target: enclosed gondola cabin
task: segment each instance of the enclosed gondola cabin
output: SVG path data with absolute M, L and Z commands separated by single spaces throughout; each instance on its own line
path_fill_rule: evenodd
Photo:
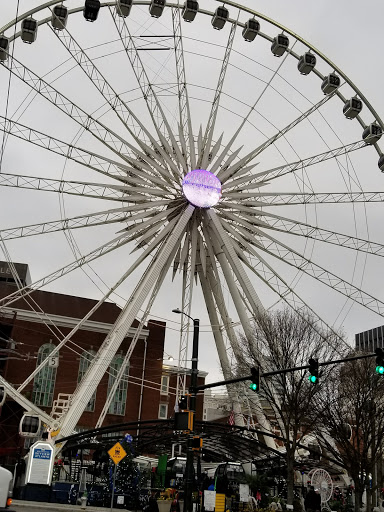
M 258 21 L 256 19 L 252 18 L 245 23 L 242 33 L 242 35 L 245 40 L 246 41 L 250 42 L 254 40 L 260 29 L 260 25 Z
M 37 437 L 40 431 L 41 425 L 41 420 L 38 415 L 31 412 L 26 412 L 21 419 L 19 426 L 19 435 L 23 437 Z
M 0 35 L 0 61 L 6 61 L 8 58 L 9 43 L 9 39 L 5 36 L 4 35 Z
M 83 11 L 83 15 L 86 20 L 92 22 L 96 21 L 100 8 L 100 1 L 98 0 L 86 0 L 85 3 Z
M 353 119 L 357 117 L 360 113 L 362 111 L 363 105 L 362 101 L 359 99 L 355 97 L 352 98 L 346 101 L 343 108 L 343 112 L 346 118 L 349 119 Z
M 150 6 L 149 7 L 149 11 L 152 17 L 158 18 L 162 15 L 166 2 L 165 0 L 151 0 Z
M 275 37 L 273 41 L 271 46 L 271 50 L 274 56 L 280 57 L 285 53 L 289 46 L 289 41 L 288 37 L 284 34 L 279 34 L 279 35 Z
M 324 94 L 330 94 L 334 92 L 340 85 L 341 81 L 339 76 L 334 73 L 332 73 L 325 77 L 322 83 L 321 88 Z
M 191 22 L 194 20 L 199 8 L 199 5 L 197 1 L 193 0 L 186 0 L 183 7 L 182 11 L 182 15 L 183 19 L 187 22 Z
M 362 139 L 368 144 L 375 144 L 381 138 L 382 134 L 382 130 L 381 126 L 375 123 L 372 123 L 364 129 L 362 136 Z
M 117 0 L 116 3 L 116 11 L 119 16 L 124 18 L 129 16 L 131 9 L 133 1 L 134 0 Z
M 314 68 L 316 64 L 316 59 L 315 55 L 310 52 L 307 52 L 301 56 L 298 62 L 298 68 L 299 72 L 303 75 L 308 75 Z
M 68 15 L 68 8 L 63 5 L 55 5 L 52 11 L 52 20 L 51 18 L 52 27 L 57 30 L 61 30 L 65 28 L 67 23 Z
M 381 172 L 384 172 L 384 154 L 382 154 L 379 159 L 378 162 L 378 166 Z
M 21 28 L 21 39 L 25 42 L 29 44 L 33 43 L 36 39 L 37 38 L 37 34 L 38 24 L 36 20 L 32 18 L 27 18 L 22 21 Z
M 223 6 L 221 6 L 216 9 L 215 13 L 212 18 L 211 21 L 212 26 L 217 30 L 221 30 L 224 26 L 229 17 L 229 11 Z

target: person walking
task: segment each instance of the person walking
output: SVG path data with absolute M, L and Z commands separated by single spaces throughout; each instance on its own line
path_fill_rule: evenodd
M 306 512 L 320 512 L 321 510 L 321 496 L 315 490 L 313 486 L 310 486 L 310 488 L 305 498 L 304 503 Z

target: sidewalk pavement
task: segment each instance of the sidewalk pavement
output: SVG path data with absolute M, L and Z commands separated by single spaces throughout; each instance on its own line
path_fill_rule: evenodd
M 109 511 L 112 509 L 109 507 L 100 507 L 88 506 L 84 509 L 79 505 L 51 503 L 32 501 L 18 500 L 13 500 L 11 505 L 10 510 L 15 510 L 15 512 L 22 512 L 27 510 L 25 509 L 30 509 L 36 511 L 43 510 L 41 511 L 48 512 L 80 511 L 84 510 L 88 512 L 98 512 Z M 122 508 L 114 508 L 111 510 L 121 512 Z

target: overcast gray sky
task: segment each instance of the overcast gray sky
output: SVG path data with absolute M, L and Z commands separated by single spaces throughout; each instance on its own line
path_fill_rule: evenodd
M 289 28 L 316 47 L 340 68 L 366 96 L 380 115 L 384 117 L 382 54 L 382 24 L 384 9 L 382 0 L 372 0 L 365 5 L 353 0 L 321 1 L 249 0 L 242 2 Z M 194 85 L 190 90 L 195 132 L 206 117 L 218 75 L 229 28 L 219 32 L 212 29 L 207 18 L 200 14 L 192 24 L 182 26 L 190 41 L 189 52 L 186 57 L 188 82 Z M 268 77 L 268 71 L 259 64 L 277 67 L 278 60 L 271 57 L 264 42 L 244 43 L 238 33 L 224 89 L 228 95 L 222 100 L 229 110 L 222 113 L 217 136 L 238 122 L 262 87 L 254 76 Z M 67 56 L 46 27 L 41 27 L 37 41 L 29 46 L 17 41 L 13 55 L 40 75 L 50 72 L 48 76 L 52 83 L 91 113 L 103 104 L 79 70 L 70 70 L 73 62 L 65 63 Z M 110 207 L 85 201 L 81 203 L 67 199 L 61 204 L 55 195 L 45 194 L 42 203 L 39 195 L 29 191 L 10 191 L 3 188 L 0 203 L 0 228 L 45 221 Z M 87 49 L 111 82 L 134 108 L 139 104 L 133 74 L 126 69 L 120 53 L 105 59 L 106 53 L 115 51 L 115 45 L 93 46 L 117 38 L 105 11 L 95 24 L 86 24 L 79 14 L 70 27 L 82 47 Z M 28 90 L 12 76 L 7 106 L 9 74 L 1 69 L 1 116 L 8 110 L 8 116 L 69 142 L 75 138 L 77 129 L 52 107 L 37 97 L 29 106 Z M 351 340 L 353 333 L 383 324 L 382 318 L 361 308 L 351 307 L 333 293 L 301 280 L 299 284 L 304 295 L 328 322 L 346 331 Z M 366 290 L 379 299 L 384 299 L 381 259 L 353 258 L 343 250 L 336 251 L 316 246 L 307 250 L 320 264 L 358 285 L 362 282 Z M 63 160 L 9 138 L 5 146 L 2 172 L 40 176 L 51 176 L 78 179 L 78 168 L 63 164 Z M 67 242 L 61 234 L 7 244 L 13 260 L 29 263 L 33 281 L 71 260 L 72 254 Z M 352 234 L 357 224 L 361 238 L 368 229 L 373 240 L 382 243 L 382 205 L 375 205 L 366 216 L 363 208 L 302 213 L 300 218 L 325 227 Z M 272 134 L 270 122 L 281 128 L 296 115 L 273 93 L 264 100 L 262 111 L 265 119 L 255 118 L 234 149 L 241 145 L 251 148 L 259 135 L 257 130 Z M 169 278 L 153 309 L 153 315 L 168 322 L 166 351 L 176 357 L 178 349 L 178 317 L 169 311 L 180 306 L 180 280 L 173 285 Z M 208 380 L 222 379 L 206 313 L 202 305 L 201 295 L 197 289 L 191 313 L 202 320 L 199 368 L 210 373 Z M 377 154 L 372 150 L 368 156 L 355 156 L 356 172 L 365 190 L 381 192 L 384 177 L 377 168 Z M 105 291 L 101 278 L 109 287 L 126 267 L 128 252 L 117 258 L 107 257 L 88 274 Z M 88 277 L 78 272 L 76 277 L 57 282 L 49 288 L 58 292 L 95 297 L 100 294 Z M 284 65 L 280 73 L 314 103 L 323 98 L 314 77 L 300 77 L 294 68 Z M 140 16 L 132 11 L 135 34 L 167 34 L 170 18 L 151 19 L 144 10 Z M 320 138 L 303 129 L 291 141 L 301 158 L 323 151 Z M 164 82 L 171 81 L 169 53 L 164 51 L 146 55 L 148 68 L 155 78 L 163 77 Z M 356 141 L 361 133 L 360 127 L 333 114 L 330 107 L 327 113 L 330 124 L 349 142 Z M 100 241 L 109 239 L 116 230 L 98 229 L 91 238 L 73 233 L 82 253 L 95 246 L 95 237 Z M 325 169 L 321 180 L 314 181 L 315 191 L 343 191 L 343 182 Z M 0 0 L 1 26 L 15 16 L 17 0 Z M 304 110 L 310 104 L 280 81 L 278 89 Z M 141 275 L 141 268 L 126 284 L 116 302 L 122 305 Z M 330 128 L 320 119 L 316 118 L 318 129 L 331 142 Z M 20 0 L 20 13 L 41 3 L 34 0 Z M 200 0 L 200 8 L 213 10 L 220 4 L 211 0 Z M 294 161 L 296 155 L 281 142 L 280 150 L 286 152 L 287 161 Z M 274 301 L 262 287 L 258 291 L 269 307 Z M 279 165 L 279 155 L 270 154 L 269 166 Z M 295 273 L 280 267 L 288 281 L 295 279 Z M 283 182 L 281 190 L 293 191 L 294 183 Z M 86 135 L 81 135 L 79 145 L 91 144 Z M 107 114 L 102 119 L 115 128 L 115 122 Z M 67 6 L 80 5 L 78 0 L 66 1 Z M 193 51 L 192 37 L 196 39 L 196 56 Z M 92 179 L 86 172 L 80 179 Z M 260 168 L 268 168 L 261 159 Z M 235 16 L 235 9 L 231 8 L 230 13 Z M 367 123 L 374 121 L 367 115 Z M 142 110 L 143 120 L 148 115 Z M 333 147 L 339 147 L 332 138 Z M 63 71 L 69 73 L 60 78 Z

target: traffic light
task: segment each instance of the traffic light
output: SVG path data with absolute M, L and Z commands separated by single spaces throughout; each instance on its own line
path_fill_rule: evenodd
M 384 353 L 382 348 L 376 348 L 375 351 L 377 357 L 376 358 L 376 373 L 380 374 L 378 375 L 383 375 L 384 373 Z
M 179 410 L 182 411 L 188 410 L 188 395 L 182 395 L 179 400 L 178 406 L 179 404 Z
M 318 382 L 318 370 L 319 364 L 317 359 L 311 358 L 309 360 L 309 371 L 310 375 L 309 377 L 309 381 L 314 384 Z
M 260 390 L 260 371 L 259 367 L 253 367 L 251 368 L 252 382 L 249 387 L 251 390 L 258 393 Z
M 194 436 L 192 440 L 192 450 L 195 451 L 200 451 L 203 445 L 203 439 L 199 436 Z

